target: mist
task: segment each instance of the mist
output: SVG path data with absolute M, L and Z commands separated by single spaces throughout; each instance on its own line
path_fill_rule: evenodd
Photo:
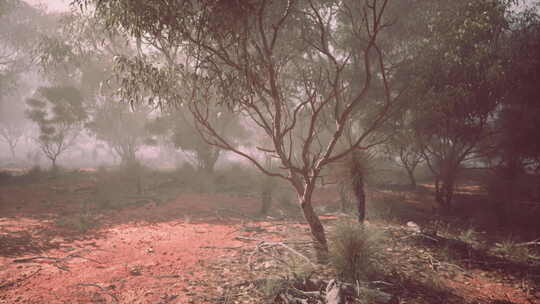
M 539 1 L 421 1 L 357 0 L 254 1 L 0 0 L 0 302 L 13 303 L 374 303 L 531 303 L 539 301 L 540 253 L 540 148 L 537 131 L 540 127 L 539 77 L 540 21 Z

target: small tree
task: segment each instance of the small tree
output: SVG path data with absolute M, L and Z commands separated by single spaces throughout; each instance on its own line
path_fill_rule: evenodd
M 17 121 L 11 120 L 0 121 L 0 141 L 4 141 L 8 145 L 13 159 L 16 159 L 16 147 L 20 139 L 24 136 L 25 130 L 25 125 L 20 123 L 25 121 L 20 118 Z
M 150 62 L 150 55 L 131 60 L 122 60 L 123 93 L 132 99 L 141 87 L 152 90 L 159 101 L 169 104 L 188 104 L 198 131 L 207 143 L 235 153 L 247 159 L 265 174 L 285 180 L 293 186 L 297 194 L 300 207 L 311 230 L 319 258 L 326 256 L 328 248 L 324 229 L 311 204 L 316 183 L 324 167 L 345 157 L 355 150 L 368 148 L 372 144 L 366 140 L 385 120 L 393 101 L 383 52 L 377 44 L 379 33 L 389 25 L 383 15 L 389 1 L 265 1 L 195 1 L 153 2 L 149 5 L 135 6 L 129 1 L 104 1 L 80 0 L 79 3 L 93 3 L 97 12 L 110 24 L 122 27 L 142 42 L 157 43 L 156 49 L 161 52 L 164 59 L 158 64 Z M 268 170 L 250 151 L 238 147 L 222 135 L 209 114 L 216 102 L 227 105 L 229 111 L 239 113 L 253 125 L 263 131 L 267 139 L 264 146 L 258 146 L 258 152 L 280 160 L 280 171 Z M 372 104 L 370 118 L 361 125 L 350 118 L 354 111 L 363 109 L 366 104 Z M 342 145 L 344 132 L 349 129 L 356 130 L 351 145 Z M 374 99 L 369 94 L 373 83 L 380 83 L 384 93 Z M 361 77 L 351 79 L 345 76 L 354 68 L 362 71 Z M 184 56 L 171 56 L 171 50 L 180 50 Z M 329 133 L 320 131 L 328 125 L 332 126 Z M 328 110 L 333 113 L 330 117 L 320 114 Z M 166 60 L 168 64 L 164 69 L 161 63 Z
M 13 159 L 16 159 L 16 147 L 20 140 L 24 136 L 28 121 L 24 118 L 24 109 L 22 109 L 21 104 L 16 102 L 21 99 L 20 92 L 15 92 L 18 94 L 10 94 L 9 97 L 2 100 L 0 98 L 0 141 L 4 141 L 9 147 Z
M 145 109 L 139 108 L 130 109 L 128 105 L 117 102 L 106 100 L 103 104 L 99 106 L 93 114 L 92 121 L 86 125 L 98 139 L 103 141 L 108 144 L 120 159 L 122 165 L 127 166 L 137 163 L 136 153 L 144 143 L 144 141 L 148 134 L 146 127 L 149 111 Z
M 202 173 L 207 174 L 212 174 L 216 163 L 224 149 L 213 145 L 209 145 L 200 135 L 195 126 L 195 122 L 187 109 L 183 108 L 171 109 L 148 124 L 148 128 L 150 133 L 155 136 L 161 136 L 172 142 L 176 148 L 180 149 L 184 154 L 189 162 Z M 234 145 L 238 146 L 242 143 L 246 143 L 249 134 L 241 124 L 239 116 L 226 110 L 226 107 L 217 105 L 208 111 L 210 118 L 218 127 L 219 133 L 235 142 Z
M 417 185 L 415 174 L 416 167 L 424 161 L 424 157 L 422 153 L 422 147 L 417 138 L 415 132 L 412 122 L 407 112 L 401 114 L 398 119 L 393 120 L 392 125 L 392 135 L 389 140 L 385 145 L 386 154 L 399 166 L 405 169 L 410 182 L 410 186 L 414 189 Z
M 70 87 L 42 87 L 38 89 L 35 97 L 27 99 L 27 104 L 29 108 L 26 113 L 29 119 L 38 125 L 39 129 L 39 136 L 36 140 L 45 156 L 51 160 L 53 170 L 57 169 L 57 158 L 74 144 L 75 140 L 81 131 L 86 115 L 83 105 L 83 99 L 80 93 L 76 88 Z

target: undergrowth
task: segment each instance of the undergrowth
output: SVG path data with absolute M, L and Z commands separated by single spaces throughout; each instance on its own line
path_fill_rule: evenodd
M 377 256 L 381 249 L 380 240 L 381 242 L 381 234 L 372 228 L 347 220 L 342 220 L 335 225 L 334 229 L 330 235 L 330 256 L 329 261 L 331 266 L 335 271 L 340 279 L 350 282 L 362 281 L 372 277 L 377 273 L 380 268 L 377 261 Z

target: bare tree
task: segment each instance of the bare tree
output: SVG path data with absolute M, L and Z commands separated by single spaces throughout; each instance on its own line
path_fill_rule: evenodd
M 25 132 L 23 125 L 15 121 L 6 121 L 1 123 L 0 124 L 0 140 L 8 144 L 11 154 L 12 158 L 16 160 L 16 147 L 19 141 L 23 136 Z

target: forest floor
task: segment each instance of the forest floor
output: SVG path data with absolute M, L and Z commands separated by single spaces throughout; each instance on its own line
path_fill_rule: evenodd
M 15 183 L 0 186 L 0 303 L 270 303 L 271 286 L 267 286 L 260 280 L 270 276 L 285 276 L 309 273 L 322 278 L 335 276 L 331 267 L 307 263 L 279 244 L 284 244 L 312 259 L 308 227 L 297 212 L 287 211 L 284 206 L 274 206 L 270 217 L 258 217 L 259 199 L 254 195 L 227 193 L 199 194 L 169 189 L 130 198 L 130 202 L 114 209 L 92 202 L 96 180 L 92 174 L 81 174 L 74 178 L 56 178 L 21 184 Z M 366 225 L 380 232 L 380 260 L 386 271 L 379 281 L 381 289 L 395 296 L 399 303 L 540 303 L 540 265 L 533 255 L 522 258 L 503 250 L 510 244 L 490 242 L 479 232 L 469 230 L 453 231 L 448 226 L 438 231 L 444 240 L 462 240 L 467 246 L 452 242 L 444 244 L 411 231 L 409 220 L 424 226 L 422 216 L 430 223 L 430 196 L 425 194 L 404 194 L 393 191 L 370 192 L 370 201 L 384 202 L 397 201 L 401 208 L 419 210 L 421 215 L 392 217 L 392 208 L 378 209 L 387 216 L 371 217 Z M 332 231 L 333 223 L 351 217 L 336 211 L 337 194 L 331 189 L 325 189 L 317 195 L 316 208 L 328 230 Z M 157 192 L 161 195 L 159 199 L 154 199 Z

